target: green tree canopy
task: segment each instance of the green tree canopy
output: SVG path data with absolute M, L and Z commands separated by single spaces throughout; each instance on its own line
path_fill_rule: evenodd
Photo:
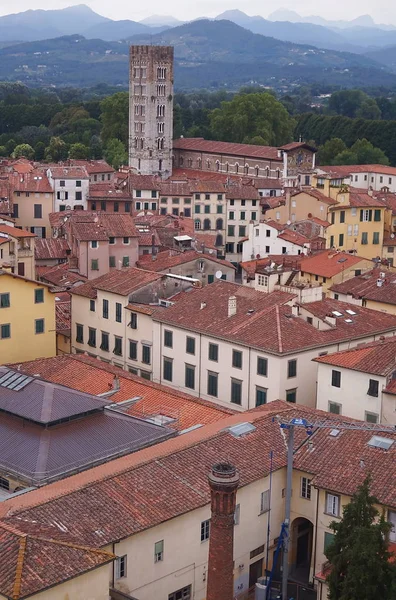
M 353 496 L 351 502 L 343 508 L 343 516 L 340 521 L 331 523 L 330 527 L 334 532 L 334 538 L 328 547 L 325 553 L 331 565 L 331 570 L 327 580 L 329 587 L 329 600 L 392 600 L 392 589 L 393 567 L 389 560 L 388 544 L 387 539 L 391 527 L 378 512 L 375 506 L 379 501 L 370 494 L 370 476 L 364 482 Z
M 252 93 L 235 96 L 231 101 L 222 103 L 220 108 L 214 109 L 210 115 L 210 121 L 213 137 L 219 140 L 241 143 L 251 143 L 254 138 L 263 145 L 279 146 L 292 140 L 295 123 L 285 108 L 271 93 Z
M 346 144 L 339 138 L 333 138 L 328 140 L 325 144 L 318 149 L 317 160 L 319 165 L 329 165 L 333 164 L 333 161 L 336 156 L 347 149 Z
M 100 104 L 101 111 L 102 131 L 102 140 L 105 145 L 114 138 L 119 140 L 126 145 L 128 141 L 128 125 L 129 103 L 129 97 L 127 92 L 119 92 L 102 100 Z
M 58 162 L 67 158 L 68 154 L 68 147 L 66 143 L 59 137 L 52 137 L 48 146 L 45 151 L 45 158 L 49 161 Z
M 85 159 L 89 158 L 90 150 L 88 147 L 81 143 L 75 143 L 70 146 L 69 154 L 69 158 L 74 159 Z
M 106 160 L 113 168 L 118 169 L 120 166 L 128 164 L 128 155 L 126 151 L 125 147 L 121 140 L 114 138 L 110 139 L 104 150 L 104 156 Z
M 332 94 L 329 100 L 329 109 L 331 113 L 353 118 L 357 117 L 366 118 L 381 118 L 381 113 L 379 107 L 367 94 L 360 90 L 341 90 Z M 358 114 L 360 110 L 362 114 Z M 374 114 L 380 116 L 372 116 Z M 367 114 L 370 116 L 364 116 Z
M 35 152 L 32 146 L 28 144 L 20 144 L 15 147 L 13 152 L 12 155 L 13 158 L 17 158 L 24 157 L 28 159 L 33 159 L 35 154 Z

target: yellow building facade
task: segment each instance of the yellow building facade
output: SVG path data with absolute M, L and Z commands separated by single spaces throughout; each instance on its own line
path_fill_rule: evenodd
M 55 306 L 55 295 L 51 293 L 45 284 L 19 276 L 3 269 L 0 273 L 0 364 L 31 360 L 38 358 L 56 356 Z

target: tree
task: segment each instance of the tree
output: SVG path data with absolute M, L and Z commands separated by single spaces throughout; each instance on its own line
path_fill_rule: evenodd
M 129 96 L 127 92 L 119 92 L 102 100 L 100 104 L 101 111 L 102 131 L 102 141 L 106 146 L 110 140 L 117 139 L 126 145 L 128 141 L 128 125 L 129 103 Z
M 44 143 L 40 141 L 40 142 L 37 143 L 35 147 L 35 159 L 36 161 L 40 161 L 44 160 L 45 154 L 45 148 L 46 148 Z
M 48 146 L 45 151 L 45 158 L 49 161 L 58 162 L 67 158 L 68 154 L 68 147 L 66 143 L 59 137 L 52 137 Z
M 351 146 L 351 151 L 357 154 L 357 164 L 378 164 L 389 165 L 389 161 L 386 155 L 381 149 L 376 147 L 366 139 L 358 140 Z
M 331 566 L 331 570 L 327 580 L 329 587 L 329 600 L 391 600 L 392 576 L 392 566 L 389 560 L 390 556 L 387 539 L 391 526 L 382 515 L 378 520 L 379 514 L 375 506 L 379 501 L 370 494 L 370 477 L 367 477 L 352 498 L 351 502 L 344 507 L 342 521 L 330 523 L 330 527 L 334 532 L 334 538 L 325 552 Z
M 360 90 L 341 90 L 343 91 L 338 91 L 332 94 L 329 101 L 329 109 L 331 113 L 353 118 L 357 116 L 357 111 L 365 101 L 370 99 L 365 93 Z
M 348 149 L 347 148 L 344 141 L 339 138 L 333 138 L 329 140 L 323 145 L 319 149 L 317 155 L 318 165 L 331 165 L 335 157 L 342 152 Z
M 366 98 L 362 103 L 356 112 L 356 117 L 366 119 L 372 119 L 376 120 L 381 119 L 381 111 L 378 105 L 375 100 L 371 98 Z
M 7 155 L 7 151 L 5 146 L 0 146 L 0 157 L 6 157 Z
M 214 138 L 220 140 L 241 143 L 250 143 L 255 138 L 260 138 L 262 145 L 280 146 L 292 140 L 295 123 L 285 108 L 271 93 L 254 93 L 235 96 L 231 101 L 222 102 L 221 107 L 212 111 L 210 115 L 210 124 Z
M 24 157 L 28 159 L 33 159 L 35 154 L 34 150 L 32 146 L 28 144 L 20 144 L 15 147 L 13 152 L 12 155 L 13 158 L 17 158 Z
M 106 160 L 113 168 L 118 169 L 122 165 L 128 164 L 128 155 L 124 145 L 119 139 L 113 138 L 108 143 L 106 147 L 104 152 L 104 156 Z
M 75 143 L 70 146 L 69 154 L 69 158 L 74 159 L 86 159 L 89 157 L 90 151 L 88 147 L 81 143 Z

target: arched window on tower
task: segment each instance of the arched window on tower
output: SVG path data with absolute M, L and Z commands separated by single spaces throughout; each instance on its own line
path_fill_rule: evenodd
M 215 240 L 215 246 L 218 247 L 223 245 L 223 236 L 221 234 L 217 234 Z
M 144 147 L 144 140 L 142 137 L 140 140 L 140 147 L 143 151 Z
M 199 219 L 195 219 L 194 224 L 195 231 L 196 230 L 200 230 L 201 228 L 201 221 Z

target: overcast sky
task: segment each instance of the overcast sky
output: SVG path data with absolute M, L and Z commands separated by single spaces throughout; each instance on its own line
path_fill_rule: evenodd
M 170 14 L 182 20 L 192 19 L 201 16 L 214 16 L 228 9 L 238 8 L 250 15 L 256 14 L 266 17 L 277 8 L 286 8 L 297 11 L 304 16 L 313 15 L 319 15 L 329 19 L 351 19 L 364 14 L 369 14 L 379 23 L 396 24 L 396 2 L 392 0 L 341 0 L 327 0 L 281 0 L 268 6 L 260 0 L 240 0 L 237 4 L 231 0 L 196 0 L 195 2 L 182 0 L 169 0 L 165 3 L 161 0 L 151 0 L 145 4 L 128 0 L 88 0 L 86 3 L 95 11 L 105 16 L 116 20 L 125 19 L 139 20 L 154 14 Z M 74 4 L 82 4 L 85 0 L 21 0 L 16 4 L 6 0 L 0 0 L 0 15 L 32 9 L 42 8 L 47 9 L 61 8 Z

